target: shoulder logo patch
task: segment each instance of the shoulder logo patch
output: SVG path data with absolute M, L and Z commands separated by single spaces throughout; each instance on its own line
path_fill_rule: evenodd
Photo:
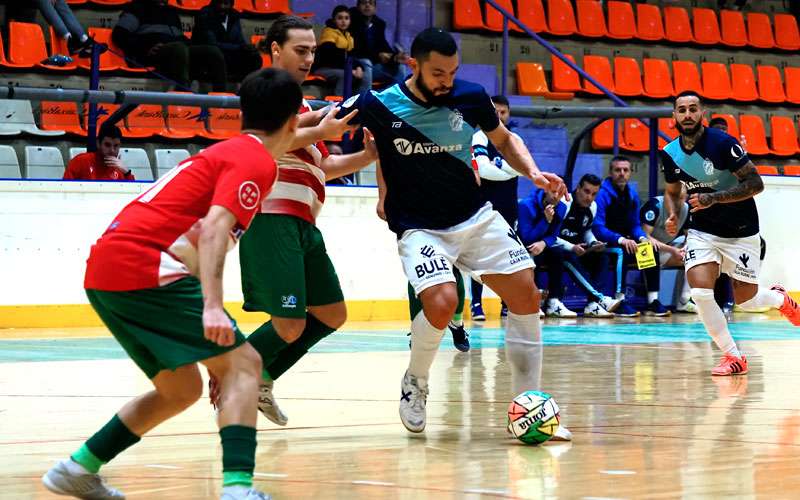
M 239 188 L 239 201 L 242 207 L 247 210 L 251 210 L 257 207 L 261 199 L 260 190 L 256 183 L 252 181 L 244 181 Z
M 655 219 L 655 212 L 652 210 L 648 210 L 645 215 L 645 219 L 649 222 L 653 222 Z
M 744 148 L 740 145 L 739 144 L 735 144 L 731 147 L 730 151 L 731 155 L 734 159 L 738 159 L 742 158 L 745 154 Z
M 452 131 L 457 132 L 462 131 L 463 127 L 463 123 L 464 121 L 463 116 L 459 110 L 455 110 L 450 112 L 449 119 L 449 123 Z

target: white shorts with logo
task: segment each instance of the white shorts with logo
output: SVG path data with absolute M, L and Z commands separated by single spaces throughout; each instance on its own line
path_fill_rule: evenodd
M 417 294 L 434 285 L 456 281 L 452 270 L 454 265 L 477 278 L 485 274 L 511 274 L 520 270 L 535 267 L 532 259 L 514 231 L 497 211 L 493 210 L 491 204 L 487 203 L 469 219 L 455 226 L 441 230 L 417 229 L 405 231 L 398 242 L 398 250 L 407 278 Z
M 683 248 L 686 242 L 686 236 L 682 235 L 677 237 L 673 240 L 666 244 L 679 249 Z M 662 267 L 666 266 L 668 262 L 672 255 L 668 252 L 660 251 L 659 254 L 659 263 Z
M 757 284 L 760 270 L 760 238 L 758 234 L 742 238 L 724 238 L 700 231 L 689 229 L 687 238 L 685 260 L 685 267 L 687 271 L 693 267 L 701 264 L 713 262 L 719 264 L 721 273 L 728 274 L 731 278 L 746 283 Z

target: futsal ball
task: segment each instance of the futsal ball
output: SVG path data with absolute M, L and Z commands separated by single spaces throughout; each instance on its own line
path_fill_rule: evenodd
M 527 444 L 540 444 L 550 439 L 558 429 L 560 417 L 558 405 L 549 394 L 538 391 L 526 391 L 513 399 L 509 406 L 508 413 L 508 430 L 514 437 Z

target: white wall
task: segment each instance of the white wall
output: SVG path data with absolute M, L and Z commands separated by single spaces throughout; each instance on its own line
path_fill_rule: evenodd
M 134 183 L 107 183 L 0 181 L 0 305 L 55 304 L 86 304 L 82 285 L 88 249 L 124 205 L 150 184 Z M 375 214 L 377 192 L 375 188 L 328 187 L 325 207 L 318 222 L 341 280 L 345 296 L 352 300 L 405 299 L 406 283 L 397 255 L 395 237 Z M 768 243 L 768 252 L 762 275 L 762 284 L 783 283 L 791 290 L 800 290 L 800 266 L 796 265 L 800 235 L 800 178 L 765 177 L 766 191 L 757 198 L 763 234 Z M 241 301 L 237 251 L 228 255 L 225 277 L 226 301 Z

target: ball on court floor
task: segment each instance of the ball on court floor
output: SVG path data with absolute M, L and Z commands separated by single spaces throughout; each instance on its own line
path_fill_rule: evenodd
M 508 430 L 514 437 L 527 444 L 540 444 L 550 439 L 558 429 L 560 420 L 559 407 L 551 395 L 538 391 L 526 391 L 513 399 L 509 406 L 508 413 Z

